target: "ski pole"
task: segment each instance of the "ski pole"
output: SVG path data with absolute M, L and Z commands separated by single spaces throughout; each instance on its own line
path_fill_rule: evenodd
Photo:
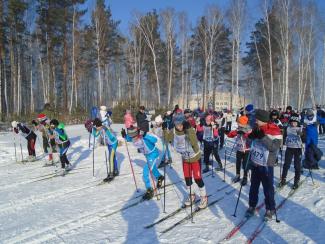
M 89 133 L 89 149 L 90 147 L 91 135 L 91 133 Z
M 107 174 L 107 178 L 109 175 L 108 167 L 107 158 L 107 152 L 105 148 L 105 161 Z
M 237 217 L 236 214 L 237 209 L 239 201 L 240 198 L 243 185 L 244 184 L 241 184 L 237 200 L 234 213 L 232 216 Z M 250 156 L 251 150 L 250 150 L 247 158 L 246 163 L 245 171 L 247 171 L 249 163 Z M 253 140 L 251 147 L 252 149 L 254 142 Z
M 94 135 L 93 148 L 93 177 L 94 175 L 94 156 L 95 142 L 95 137 Z
M 15 153 L 15 158 L 17 164 L 17 158 L 16 145 L 16 135 L 15 134 L 13 135 L 14 139 L 14 143 Z M 14 134 L 14 129 L 13 132 Z
M 192 184 L 190 184 L 190 201 L 191 217 L 191 221 L 193 224 L 193 210 L 192 195 Z M 191 181 L 192 181 L 191 170 L 191 163 L 187 163 L 189 164 L 189 177 L 191 177 Z
M 281 180 L 282 172 L 282 168 L 283 162 L 282 164 L 283 160 L 282 162 L 283 158 L 283 149 L 281 146 L 280 151 L 281 155 L 280 158 L 281 156 L 280 160 L 281 158 L 280 167 L 280 177 L 279 177 Z
M 224 177 L 223 182 L 225 182 L 226 167 L 227 163 L 227 147 L 225 144 L 225 149 L 224 156 L 225 160 L 224 171 Z
M 128 148 L 127 140 L 124 138 L 125 143 L 127 151 L 128 156 L 131 169 L 133 177 L 134 182 L 136 189 L 137 193 L 139 191 L 138 189 L 136 180 L 133 167 L 131 160 L 131 159 Z
M 166 164 L 164 161 L 164 202 L 163 207 L 164 205 L 163 212 L 166 213 Z
M 312 180 L 313 185 L 315 185 L 314 182 L 312 174 L 312 171 L 310 167 L 309 169 L 309 173 Z

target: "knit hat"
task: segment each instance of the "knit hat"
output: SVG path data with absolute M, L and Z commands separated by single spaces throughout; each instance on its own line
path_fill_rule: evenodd
M 295 113 L 291 115 L 289 121 L 290 122 L 295 122 L 299 123 L 300 122 L 299 115 Z
M 211 123 L 213 120 L 213 116 L 212 115 L 208 115 L 208 117 L 207 115 L 205 119 L 207 123 Z
M 184 110 L 184 114 L 191 114 L 192 113 L 191 109 L 188 108 Z
M 292 106 L 288 106 L 287 105 L 286 110 L 290 110 L 291 111 L 292 110 Z
M 248 113 L 253 112 L 254 108 L 253 104 L 248 104 L 245 108 L 245 109 Z
M 311 109 L 307 109 L 306 114 L 307 119 L 309 120 L 313 120 L 314 116 L 314 111 Z
M 105 106 L 100 106 L 100 110 L 103 111 L 107 111 L 107 107 Z
M 279 112 L 276 110 L 272 110 L 270 114 L 270 117 L 276 116 L 278 119 L 279 115 Z
M 162 117 L 160 116 L 162 115 L 158 115 L 155 119 L 155 123 L 162 123 L 163 121 Z
M 256 109 L 255 112 L 255 116 L 256 120 L 258 120 L 262 122 L 266 122 L 265 123 L 269 122 L 270 117 L 270 113 L 264 110 L 260 109 Z
M 13 128 L 16 128 L 18 124 L 18 122 L 16 121 L 12 121 L 11 124 Z
M 50 121 L 50 125 L 58 126 L 59 125 L 59 121 L 55 119 L 53 119 Z
M 244 126 L 246 126 L 248 123 L 248 117 L 244 115 L 242 116 L 240 116 L 237 121 L 238 124 Z
M 139 132 L 137 128 L 132 126 L 131 127 L 127 129 L 127 134 L 132 138 L 136 137 L 137 135 L 138 137 Z
M 102 121 L 100 119 L 96 118 L 93 122 L 93 124 L 95 127 L 99 127 L 102 126 Z
M 175 114 L 173 118 L 173 121 L 175 125 L 177 125 L 181 124 L 185 121 L 185 117 L 184 114 L 180 113 L 176 114 Z
M 47 119 L 47 116 L 44 114 L 42 113 L 38 115 L 37 118 L 39 121 L 43 121 Z

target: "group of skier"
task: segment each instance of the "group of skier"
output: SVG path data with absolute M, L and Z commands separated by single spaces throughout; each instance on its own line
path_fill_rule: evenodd
M 230 110 L 215 112 L 210 105 L 206 111 L 198 110 L 192 111 L 188 109 L 182 110 L 176 105 L 173 111 L 168 111 L 162 115 L 158 115 L 151 123 L 151 118 L 147 116 L 144 106 L 140 106 L 135 120 L 130 110 L 126 110 L 124 117 L 124 127 L 120 133 L 125 143 L 131 142 L 137 150 L 145 156 L 146 163 L 143 169 L 143 179 L 146 189 L 143 199 L 148 200 L 154 196 L 155 190 L 161 188 L 165 179 L 158 168 L 170 163 L 172 159 L 169 148 L 173 147 L 175 151 L 181 155 L 184 178 L 188 191 L 188 195 L 184 201 L 185 207 L 196 203 L 196 196 L 192 189 L 193 179 L 199 189 L 200 200 L 198 207 L 202 209 L 208 207 L 208 198 L 202 174 L 209 172 L 211 165 L 213 170 L 213 162 L 209 160 L 212 153 L 217 163 L 217 170 L 222 170 L 224 166 L 218 152 L 224 148 L 225 138 L 235 138 L 230 154 L 235 151 L 236 161 L 235 177 L 231 180 L 235 183 L 239 182 L 244 187 L 248 182 L 248 172 L 251 171 L 251 177 L 247 215 L 253 215 L 258 201 L 259 186 L 262 182 L 264 192 L 266 212 L 265 217 L 270 218 L 275 214 L 274 183 L 274 166 L 278 165 L 278 159 L 285 147 L 285 157 L 279 185 L 283 187 L 286 183 L 286 178 L 293 158 L 294 160 L 295 175 L 293 189 L 298 188 L 302 169 L 302 155 L 305 147 L 304 167 L 318 169 L 318 159 L 315 155 L 317 151 L 318 135 L 317 127 L 319 118 L 319 113 L 309 108 L 300 114 L 294 111 L 289 105 L 283 113 L 274 109 L 270 111 L 255 109 L 251 103 L 240 110 L 236 117 Z M 59 151 L 62 170 L 66 171 L 71 167 L 66 154 L 70 145 L 70 141 L 64 129 L 64 124 L 55 119 L 50 120 L 45 114 L 40 114 L 32 123 L 34 130 L 16 121 L 12 122 L 13 131 L 20 134 L 28 140 L 29 161 L 36 160 L 35 147 L 37 136 L 35 131 L 42 133 L 43 151 L 49 155 L 49 164 L 53 164 L 53 154 Z M 111 127 L 112 122 L 111 117 L 112 113 L 108 111 L 106 105 L 99 108 L 93 107 L 91 118 L 84 124 L 89 133 L 89 147 L 92 141 L 93 150 L 98 143 L 107 147 L 109 163 L 109 172 L 103 182 L 109 182 L 119 175 L 118 163 L 116 158 L 119 142 L 116 134 Z M 161 153 L 158 148 L 158 141 L 162 141 L 163 149 Z M 233 120 L 236 121 L 237 126 L 232 126 Z

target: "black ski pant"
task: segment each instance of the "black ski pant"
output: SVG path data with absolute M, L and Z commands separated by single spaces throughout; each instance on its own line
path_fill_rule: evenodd
M 64 168 L 65 168 L 66 165 L 69 165 L 69 161 L 66 154 L 68 150 L 70 145 L 70 141 L 68 141 L 64 142 L 65 143 L 59 145 L 60 151 L 60 155 L 61 167 Z
M 48 139 L 46 136 L 42 136 L 43 146 L 44 153 L 48 153 L 48 148 L 50 147 Z
M 325 124 L 319 124 L 319 134 L 325 134 Z
M 218 152 L 218 148 L 219 144 L 218 139 L 217 141 L 207 142 L 209 141 L 204 141 L 204 162 L 207 168 L 209 164 L 209 160 L 211 153 L 213 154 L 215 158 L 219 165 L 220 166 L 222 166 L 221 160 Z
M 225 128 L 223 127 L 222 126 L 219 130 L 220 145 L 220 149 L 222 149 L 224 145 L 225 132 Z
M 231 131 L 232 123 L 233 122 L 227 122 L 226 125 L 226 131 L 229 131 L 227 132 Z
M 32 132 L 26 137 L 27 141 L 27 145 L 29 156 L 36 156 L 35 147 L 36 139 L 37 137 L 35 133 Z
M 241 166 L 243 168 L 244 172 L 244 177 L 247 178 L 247 171 L 248 171 L 246 167 L 249 154 L 249 151 L 244 152 L 238 151 L 236 153 L 236 175 L 240 175 Z
M 283 166 L 282 177 L 282 178 L 286 178 L 289 169 L 292 161 L 293 158 L 294 160 L 295 176 L 294 181 L 299 183 L 301 171 L 301 165 L 302 149 L 300 148 L 287 148 L 285 154 L 285 161 Z
M 274 168 L 272 167 L 254 166 L 254 164 L 251 168 L 251 174 L 252 172 L 251 179 L 251 185 L 249 195 L 249 206 L 254 208 L 257 206 L 258 200 L 258 196 L 260 183 L 262 183 L 265 198 L 265 202 L 266 210 L 275 210 L 274 189 Z

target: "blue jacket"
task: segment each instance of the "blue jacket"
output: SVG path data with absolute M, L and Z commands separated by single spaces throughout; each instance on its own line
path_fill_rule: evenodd
M 306 147 L 311 146 L 309 145 L 314 144 L 316 147 L 318 144 L 318 136 L 317 125 L 315 124 L 311 124 L 306 126 Z
M 96 131 L 93 127 L 92 134 L 94 137 L 98 137 L 100 134 L 105 140 L 105 144 L 109 146 L 113 146 L 118 144 L 118 141 L 116 137 L 109 128 L 108 128 L 104 126 L 103 127 L 100 131 Z
M 126 138 L 127 141 L 132 142 L 133 142 L 134 146 L 138 148 L 145 156 L 148 159 L 153 159 L 157 157 L 159 157 L 159 152 L 156 146 L 157 141 L 158 141 L 156 137 L 147 133 L 143 136 L 139 136 L 138 139 L 132 140 L 132 138 L 131 137 L 127 135 Z

